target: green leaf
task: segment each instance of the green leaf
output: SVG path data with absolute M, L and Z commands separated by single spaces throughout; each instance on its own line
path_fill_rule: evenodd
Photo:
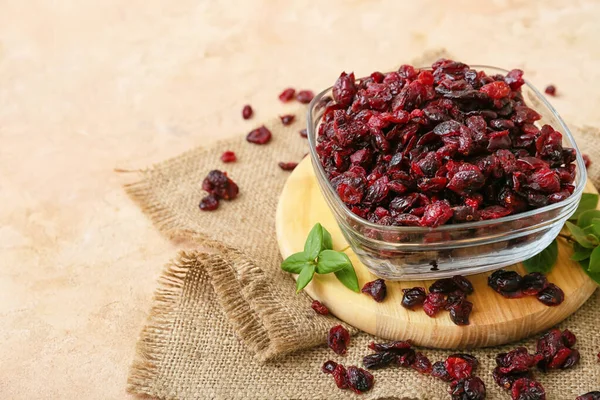
M 597 208 L 599 196 L 598 194 L 587 193 L 583 193 L 580 201 L 578 207 L 573 215 L 568 220 L 577 220 L 582 213 L 589 210 L 593 210 Z
M 333 249 L 332 238 L 330 233 L 323 227 L 322 226 L 323 232 L 323 238 L 322 249 L 320 250 L 331 250 Z
M 334 272 L 335 275 L 340 282 L 345 286 L 351 290 L 355 292 L 359 292 L 360 291 L 357 277 L 354 269 L 352 265 L 340 270 Z
M 582 228 L 592 225 L 592 220 L 595 218 L 600 218 L 600 210 L 592 209 L 582 212 L 577 219 L 577 225 Z
M 595 247 L 590 255 L 588 271 L 594 273 L 600 273 L 600 247 Z
M 319 255 L 316 270 L 317 274 L 325 274 L 333 272 L 338 271 L 349 266 L 352 267 L 352 263 L 346 254 L 339 252 L 331 250 L 323 250 Z
M 297 288 L 297 293 L 304 289 L 312 279 L 315 272 L 315 266 L 314 264 L 310 264 L 303 268 L 298 277 L 296 286 Z
M 598 240 L 595 236 L 585 233 L 583 229 L 577 226 L 572 223 L 567 221 L 565 224 L 573 236 L 576 241 L 582 246 L 587 248 L 591 248 L 595 247 L 599 244 Z
M 585 273 L 593 280 L 599 285 L 600 285 L 600 273 L 598 272 L 590 272 L 589 269 L 589 265 L 590 261 L 591 260 L 587 259 L 585 260 L 579 261 L 579 263 L 582 267 Z
M 578 244 L 579 243 L 574 243 L 573 248 L 574 246 L 574 252 L 572 256 L 571 257 L 572 260 L 577 261 L 582 261 L 590 257 L 591 253 L 592 253 L 592 249 L 585 248 Z
M 320 223 L 316 223 L 311 230 L 306 240 L 304 248 L 304 252 L 310 260 L 315 260 L 323 248 L 323 228 Z
M 298 252 L 300 253 L 295 253 L 290 256 L 283 261 L 281 265 L 281 269 L 287 272 L 298 274 L 303 270 L 306 266 L 311 264 L 311 260 L 308 258 L 304 252 Z
M 539 253 L 533 257 L 522 262 L 528 272 L 539 272 L 546 273 L 550 272 L 555 263 L 557 259 L 558 253 L 558 245 L 556 239 L 551 242 L 551 244 L 544 249 Z
M 591 225 L 593 233 L 598 236 L 600 236 L 600 218 L 593 218 L 592 221 L 592 225 Z

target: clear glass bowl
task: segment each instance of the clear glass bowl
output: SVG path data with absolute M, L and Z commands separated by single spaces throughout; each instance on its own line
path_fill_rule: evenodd
M 412 280 L 435 279 L 461 274 L 466 275 L 490 271 L 520 262 L 533 256 L 546 247 L 557 236 L 566 220 L 575 212 L 587 180 L 586 169 L 580 152 L 569 129 L 559 115 L 538 90 L 526 81 L 522 88 L 523 96 L 528 105 L 542 115 L 539 125 L 548 124 L 563 134 L 563 146 L 575 148 L 577 152 L 575 189 L 572 195 L 564 201 L 522 213 L 497 219 L 441 226 L 436 228 L 385 226 L 372 223 L 352 213 L 339 198 L 329 181 L 317 155 L 316 148 L 318 127 L 324 110 L 324 99 L 331 95 L 331 88 L 325 90 L 316 96 L 311 103 L 308 112 L 308 136 L 313 167 L 321 190 L 345 237 L 360 260 L 373 274 L 388 280 Z M 473 68 L 484 71 L 488 74 L 507 74 L 507 70 L 486 66 L 473 66 Z

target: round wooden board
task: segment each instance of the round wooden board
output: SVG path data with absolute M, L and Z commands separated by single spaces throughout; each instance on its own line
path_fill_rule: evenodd
M 468 326 L 458 326 L 452 323 L 447 312 L 442 312 L 434 318 L 428 317 L 422 310 L 410 311 L 401 306 L 402 289 L 417 286 L 429 287 L 432 281 L 421 281 L 387 282 L 387 298 L 381 303 L 377 303 L 369 296 L 348 290 L 332 274 L 315 276 L 305 290 L 311 297 L 324 303 L 336 317 L 361 330 L 389 340 L 411 340 L 415 345 L 440 348 L 468 348 L 498 345 L 521 339 L 547 329 L 560 322 L 573 313 L 593 294 L 597 286 L 582 270 L 580 266 L 569 259 L 573 249 L 563 241 L 559 240 L 559 260 L 548 277 L 550 282 L 557 282 L 565 293 L 565 301 L 558 307 L 547 307 L 532 297 L 517 299 L 505 299 L 487 286 L 487 273 L 469 276 L 476 292 L 468 298 L 475 305 Z M 291 174 L 283 190 L 277 209 L 276 220 L 277 238 L 283 258 L 303 250 L 304 242 L 313 224 L 320 222 L 332 235 L 334 249 L 343 249 L 348 245 L 319 189 L 309 157 L 306 157 Z M 351 249 L 347 251 L 358 276 L 360 286 L 377 278 L 358 259 Z M 525 273 L 522 265 L 518 264 L 509 268 Z M 589 181 L 585 191 L 597 193 Z

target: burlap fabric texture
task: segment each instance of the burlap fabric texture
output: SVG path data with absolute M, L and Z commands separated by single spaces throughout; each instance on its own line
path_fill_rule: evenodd
M 160 280 L 148 321 L 139 338 L 137 356 L 131 368 L 127 388 L 129 392 L 164 399 L 194 399 L 207 398 L 230 399 L 339 399 L 355 396 L 349 391 L 338 390 L 331 378 L 319 371 L 323 362 L 330 359 L 349 365 L 361 365 L 361 359 L 367 352 L 367 343 L 375 338 L 362 333 L 353 336 L 348 354 L 342 358 L 323 345 L 328 329 L 339 322 L 335 318 L 317 315 L 310 307 L 311 298 L 302 293 L 296 296 L 294 279 L 279 269 L 281 260 L 276 241 L 274 217 L 279 194 L 288 175 L 276 166 L 279 161 L 300 160 L 307 151 L 307 141 L 297 134 L 304 125 L 305 107 L 295 112 L 298 122 L 284 128 L 277 117 L 265 124 L 273 133 L 273 141 L 264 147 L 250 144 L 242 137 L 191 151 L 157 165 L 143 173 L 140 181 L 127 187 L 127 191 L 162 232 L 173 238 L 184 238 L 203 250 L 181 251 L 166 268 Z M 600 349 L 600 296 L 597 291 L 584 307 L 562 324 L 576 333 L 582 358 L 580 365 L 571 370 L 536 375 L 548 391 L 548 399 L 574 399 L 577 395 L 593 390 L 600 390 L 600 365 L 594 356 Z M 409 369 L 390 368 L 374 372 L 376 382 L 373 390 L 359 397 L 365 399 L 448 399 L 447 384 Z M 219 166 L 218 155 L 226 149 L 235 151 L 240 161 L 227 165 L 226 171 L 240 185 L 240 195 L 235 201 L 225 202 L 216 212 L 199 212 L 198 203 L 203 194 L 200 183 L 209 170 Z M 491 376 L 495 355 L 519 345 L 534 349 L 535 338 L 517 344 L 471 351 L 482 362 L 478 373 L 487 385 L 489 399 L 504 399 L 510 397 L 495 385 Z M 574 129 L 580 147 L 595 160 L 600 160 L 600 131 L 591 128 Z M 444 359 L 450 351 L 422 349 L 431 360 Z M 600 166 L 594 165 L 589 174 L 597 186 L 600 182 Z

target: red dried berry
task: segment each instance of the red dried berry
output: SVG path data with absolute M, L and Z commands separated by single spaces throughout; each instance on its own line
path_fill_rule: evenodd
M 474 292 L 474 288 L 471 282 L 466 278 L 460 275 L 456 275 L 452 277 L 452 279 L 455 284 L 457 288 L 466 294 L 471 294 Z
M 263 125 L 263 126 L 253 130 L 247 135 L 246 140 L 251 143 L 262 145 L 267 143 L 271 140 L 272 136 L 271 132 Z
M 330 359 L 323 364 L 322 368 L 321 368 L 323 373 L 330 374 L 332 374 L 338 364 Z
M 217 209 L 219 205 L 219 201 L 217 197 L 211 194 L 206 196 L 200 201 L 199 208 L 203 211 L 212 211 Z
M 495 99 L 499 99 L 507 97 L 511 92 L 511 88 L 503 81 L 495 81 L 485 85 L 480 88 L 480 91 L 486 93 L 490 98 Z
M 501 372 L 500 369 L 501 367 L 498 366 L 493 370 L 492 375 L 497 385 L 506 390 L 511 389 L 515 381 L 522 378 L 526 378 L 533 379 L 533 375 L 530 370 L 523 372 L 515 372 L 506 374 Z
M 453 323 L 460 326 L 469 325 L 469 319 L 473 308 L 473 304 L 466 300 L 464 300 L 459 302 L 452 304 L 449 308 L 450 317 Z
M 317 300 L 314 300 L 311 305 L 311 307 L 317 314 L 324 315 L 328 315 L 329 313 L 329 311 L 327 307 Z
M 300 90 L 296 95 L 296 100 L 300 102 L 300 103 L 307 104 L 311 102 L 314 97 L 314 93 L 312 91 L 308 90 Z
M 404 307 L 408 309 L 414 309 L 414 307 L 423 305 L 427 295 L 424 288 L 420 287 L 415 287 L 408 289 L 402 289 L 403 292 L 403 296 L 401 304 Z
M 446 296 L 441 293 L 429 293 L 426 298 L 423 305 L 423 309 L 428 316 L 433 317 L 441 310 L 443 309 L 446 304 Z
M 279 96 L 280 101 L 284 102 L 285 103 L 291 101 L 294 97 L 295 93 L 295 89 L 291 88 L 287 88 L 282 92 L 281 93 Z
M 478 377 L 470 377 L 468 378 L 461 379 L 452 382 L 449 389 L 449 393 L 453 400 L 482 400 L 486 398 L 486 390 L 484 382 Z
M 245 105 L 242 110 L 242 115 L 244 120 L 246 120 L 252 117 L 253 113 L 253 110 L 251 106 L 249 105 Z
M 533 272 L 523 276 L 521 283 L 521 289 L 524 295 L 536 295 L 540 293 L 548 284 L 546 276 L 541 273 L 537 272 Z
M 225 172 L 217 170 L 211 170 L 202 183 L 202 189 L 219 199 L 232 200 L 237 197 L 239 190 L 237 184 L 230 179 Z
M 432 369 L 432 365 L 430 361 L 426 356 L 419 352 L 418 351 L 415 355 L 415 359 L 413 363 L 411 364 L 411 368 L 412 368 L 419 372 L 423 374 L 427 374 L 431 373 Z
M 392 341 L 394 342 L 380 343 L 370 342 L 368 346 L 370 349 L 379 352 L 383 352 L 390 351 L 398 353 L 401 353 L 411 348 L 411 344 L 407 341 Z
M 586 154 L 582 154 L 582 157 L 584 161 L 585 168 L 588 169 L 592 164 L 591 158 Z
M 545 288 L 536 295 L 536 297 L 539 301 L 548 306 L 557 306 L 561 304 L 564 300 L 564 292 L 559 287 L 552 283 L 549 283 Z
M 357 89 L 355 85 L 355 80 L 354 73 L 350 73 L 349 75 L 344 72 L 342 73 L 335 83 L 332 90 L 333 99 L 339 104 L 345 106 L 349 105 L 351 103 L 353 98 L 356 93 Z
M 349 387 L 348 376 L 346 368 L 341 364 L 337 364 L 332 373 L 331 374 L 333 377 L 337 387 L 341 389 L 346 389 Z
M 350 340 L 350 336 L 348 331 L 342 325 L 338 325 L 331 328 L 328 335 L 327 339 L 327 343 L 330 348 L 337 354 L 342 355 L 346 353 L 348 344 Z
M 279 117 L 283 125 L 285 126 L 289 125 L 294 122 L 295 118 L 295 115 L 289 114 L 285 114 L 287 115 L 279 116 Z
M 446 369 L 444 361 L 438 361 L 434 363 L 432 367 L 431 376 L 439 379 L 445 382 L 450 382 L 454 380 L 454 378 L 450 375 Z
M 367 282 L 362 288 L 361 292 L 369 295 L 377 302 L 381 302 L 385 299 L 387 292 L 385 281 L 382 279 L 378 279 L 371 282 Z
M 308 137 L 307 129 L 306 128 L 301 130 L 300 129 L 299 133 L 301 137 L 306 138 Z
M 577 340 L 575 334 L 572 333 L 569 329 L 565 329 L 562 333 L 561 335 L 563 340 L 564 345 L 569 348 L 572 348 L 575 344 Z
M 576 400 L 600 400 L 600 391 L 593 391 L 576 397 Z
M 488 277 L 488 285 L 494 290 L 502 295 L 506 297 L 516 297 L 510 294 L 521 294 L 521 288 L 522 278 L 516 271 L 497 270 Z
M 221 161 L 225 163 L 235 162 L 237 159 L 236 154 L 232 151 L 225 151 L 221 156 Z
M 459 355 L 452 355 L 447 358 L 445 362 L 445 366 L 446 370 L 450 376 L 454 379 L 461 379 L 466 378 L 471 376 L 474 368 L 473 363 Z
M 501 353 L 497 355 L 496 360 L 497 365 L 500 367 L 499 371 L 504 374 L 519 372 L 525 372 L 537 365 L 537 363 L 544 357 L 538 354 L 529 354 L 528 350 L 524 347 L 517 347 L 517 348 L 506 353 Z
M 363 357 L 363 364 L 365 368 L 370 369 L 376 369 L 385 367 L 396 361 L 397 355 L 396 353 L 390 351 L 386 352 L 383 352 L 371 354 Z
M 278 165 L 282 170 L 286 171 L 290 171 L 294 170 L 297 167 L 298 163 L 294 162 L 279 162 Z
M 403 352 L 398 354 L 396 360 L 396 364 L 401 367 L 407 368 L 411 366 L 414 362 L 416 357 L 416 352 L 412 349 L 408 349 Z
M 546 399 L 544 387 L 540 383 L 527 378 L 520 378 L 513 383 L 511 391 L 511 395 L 513 400 L 544 400 Z
M 447 294 L 454 291 L 458 289 L 455 282 L 452 278 L 441 279 L 436 281 L 429 287 L 429 291 L 433 293 L 442 293 Z
M 556 95 L 556 87 L 553 85 L 548 85 L 545 89 L 545 93 L 549 95 L 554 96 Z
M 347 370 L 348 384 L 353 391 L 358 394 L 366 392 L 370 390 L 373 386 L 374 382 L 374 378 L 372 374 L 365 370 L 354 366 L 350 366 Z

